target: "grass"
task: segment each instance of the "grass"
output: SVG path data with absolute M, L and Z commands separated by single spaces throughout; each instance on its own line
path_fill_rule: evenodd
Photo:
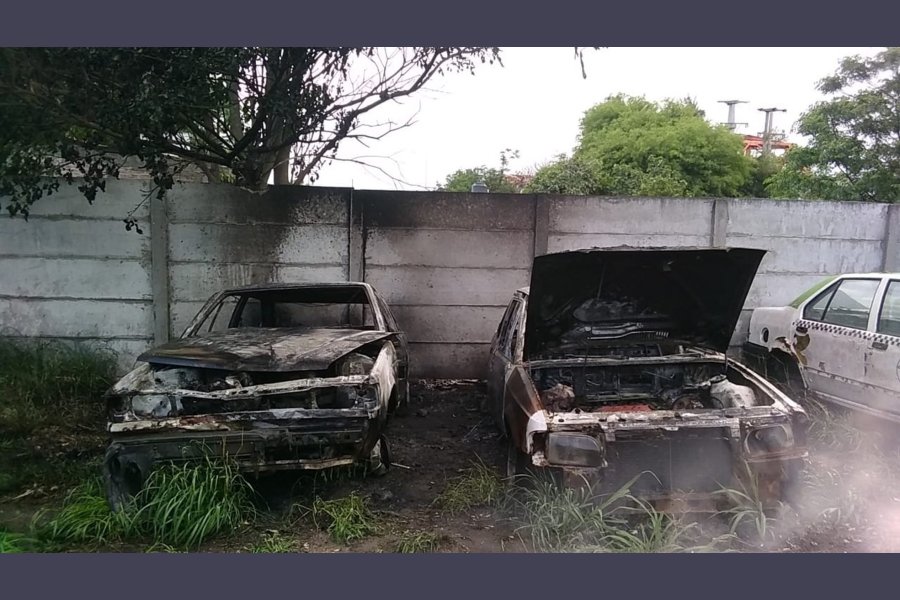
M 216 534 L 237 528 L 255 512 L 252 502 L 253 490 L 234 468 L 226 462 L 216 462 L 208 459 L 199 465 L 168 465 L 154 471 L 136 500 L 133 516 L 137 529 L 158 543 L 164 543 L 175 547 L 196 548 L 205 540 Z
M 30 541 L 23 535 L 9 532 L 4 530 L 0 530 L 0 554 L 24 553 L 29 551 L 30 547 Z
M 838 410 L 827 406 L 818 400 L 807 398 L 803 404 L 810 419 L 810 424 L 808 435 L 810 444 L 820 449 L 853 452 L 861 449 L 866 441 L 864 433 L 854 424 L 854 414 L 846 410 Z
M 297 552 L 297 541 L 287 537 L 277 531 L 269 531 L 264 534 L 261 541 L 248 550 L 252 553 L 292 553 Z
M 406 530 L 399 535 L 395 547 L 397 553 L 426 553 L 435 552 L 439 549 L 441 542 L 441 536 L 431 532 Z
M 333 540 L 340 543 L 345 543 L 365 537 L 377 531 L 376 519 L 369 507 L 366 499 L 354 492 L 344 497 L 328 500 L 317 497 L 314 502 L 309 512 L 316 527 L 326 530 Z
M 102 482 L 98 479 L 92 479 L 78 486 L 69 492 L 64 501 L 62 509 L 48 522 L 38 528 L 39 538 L 48 543 L 50 547 L 65 545 L 77 545 L 89 543 L 104 544 L 120 539 L 132 530 L 132 515 L 125 512 L 113 513 L 110 509 L 103 492 Z M 39 513 L 34 521 L 38 523 L 43 515 Z
M 750 485 L 740 489 L 724 488 L 714 493 L 724 497 L 730 506 L 717 514 L 725 517 L 728 521 L 730 533 L 738 539 L 761 543 L 774 538 L 775 532 L 774 526 L 775 519 L 752 490 Z
M 434 504 L 453 515 L 464 512 L 476 506 L 489 505 L 497 502 L 503 495 L 505 487 L 503 481 L 496 472 L 488 467 L 483 462 L 477 461 L 461 475 L 451 480 L 445 490 L 435 499 Z
M 200 464 L 166 465 L 152 472 L 145 486 L 131 504 L 121 511 L 113 512 L 109 509 L 100 481 L 95 479 L 78 486 L 66 498 L 60 511 L 48 521 L 38 527 L 39 536 L 52 547 L 86 544 L 103 544 L 126 539 L 148 540 L 161 547 L 195 549 L 212 536 L 235 529 L 255 514 L 252 502 L 252 489 L 229 464 L 209 461 Z
M 93 346 L 47 341 L 21 341 L 0 337 L 0 428 L 9 434 L 27 435 L 36 429 L 50 425 L 70 426 L 74 423 L 97 420 L 102 415 L 103 408 L 100 397 L 115 380 L 116 356 L 110 351 Z
M 527 486 L 509 499 L 506 507 L 521 524 L 516 533 L 528 537 L 534 550 L 544 552 L 618 552 L 641 553 L 676 552 L 703 552 L 716 551 L 724 540 L 722 536 L 704 541 L 703 533 L 698 525 L 659 511 L 631 495 L 630 488 L 645 473 L 641 473 L 615 492 L 602 496 L 594 495 L 587 486 L 573 487 L 561 487 L 548 478 L 530 476 Z

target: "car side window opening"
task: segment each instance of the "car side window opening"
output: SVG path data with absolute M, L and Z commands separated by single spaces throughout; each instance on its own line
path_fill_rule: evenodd
M 867 328 L 869 316 L 880 281 L 876 279 L 845 279 L 839 283 L 824 309 L 824 313 L 821 318 L 815 320 L 835 325 L 864 330 Z
M 883 334 L 895 336 L 900 336 L 900 281 L 891 279 L 886 290 L 880 312 L 876 331 Z

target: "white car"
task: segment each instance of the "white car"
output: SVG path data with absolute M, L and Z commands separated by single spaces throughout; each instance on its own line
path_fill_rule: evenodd
M 788 307 L 756 308 L 751 315 L 748 341 L 744 347 L 746 358 L 756 357 L 758 365 L 764 366 L 770 376 L 781 378 L 787 374 L 787 382 L 800 383 L 824 400 L 900 422 L 900 273 L 843 274 L 824 280 L 800 296 Z

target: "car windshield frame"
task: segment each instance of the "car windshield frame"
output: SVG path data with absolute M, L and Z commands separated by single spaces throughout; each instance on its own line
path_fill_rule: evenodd
M 223 316 L 220 312 L 225 309 L 229 299 L 238 299 L 232 305 L 231 314 L 227 316 L 227 324 L 224 330 L 254 328 L 237 326 L 236 320 L 250 299 L 269 296 L 272 303 L 347 306 L 343 318 L 348 324 L 316 325 L 286 325 L 267 327 L 276 329 L 303 328 L 363 329 L 377 331 L 386 331 L 384 317 L 379 309 L 377 299 L 366 286 L 349 284 L 345 285 L 332 284 L 319 286 L 273 287 L 243 288 L 224 290 L 213 295 L 196 315 L 181 337 L 197 337 L 220 329 L 210 328 Z M 365 307 L 371 311 L 372 325 L 354 326 L 349 324 L 350 314 L 354 309 L 361 310 Z

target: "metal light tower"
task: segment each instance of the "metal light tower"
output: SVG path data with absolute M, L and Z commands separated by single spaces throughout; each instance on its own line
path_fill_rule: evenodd
M 768 155 L 771 151 L 771 143 L 773 135 L 773 112 L 786 112 L 786 109 L 776 108 L 772 108 L 758 108 L 759 111 L 766 113 L 765 119 L 764 130 L 761 135 L 763 139 L 763 144 L 762 155 Z
M 731 131 L 735 131 L 736 127 L 739 125 L 747 126 L 747 123 L 739 123 L 735 121 L 735 105 L 742 103 L 747 103 L 747 101 L 739 100 L 723 100 L 717 102 L 725 104 L 728 106 L 728 120 L 725 124 Z

